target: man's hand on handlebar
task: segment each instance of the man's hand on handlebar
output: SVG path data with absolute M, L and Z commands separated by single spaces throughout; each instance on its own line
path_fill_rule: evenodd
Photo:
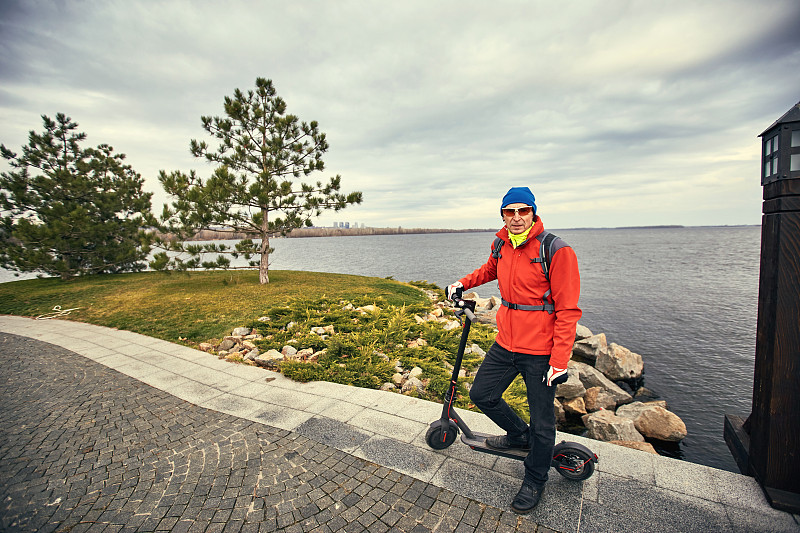
M 463 291 L 464 289 L 462 283 L 458 281 L 450 285 L 445 288 L 445 293 L 447 298 L 454 301 L 462 298 Z

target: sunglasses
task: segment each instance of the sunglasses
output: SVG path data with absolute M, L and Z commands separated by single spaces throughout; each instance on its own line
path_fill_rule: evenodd
M 515 215 L 524 216 L 529 215 L 532 211 L 532 206 L 524 206 L 526 207 L 514 208 L 503 208 L 502 211 L 503 216 L 508 217 L 514 217 Z

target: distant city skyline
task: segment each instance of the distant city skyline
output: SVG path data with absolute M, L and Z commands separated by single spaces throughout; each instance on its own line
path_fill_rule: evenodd
M 16 152 L 26 143 L 29 130 L 42 131 L 41 115 L 68 114 L 88 136 L 86 146 L 109 143 L 145 178 L 157 214 L 168 199 L 157 180 L 158 171 L 193 170 L 207 178 L 214 168 L 189 154 L 190 139 L 211 141 L 200 126 L 200 116 L 222 116 L 224 97 L 253 88 L 256 77 L 270 78 L 291 112 L 304 121 L 317 120 L 330 145 L 323 172 L 306 177 L 312 183 L 340 173 L 343 192 L 363 191 L 364 203 L 314 219 L 314 225 L 331 226 L 335 221 L 356 220 L 370 227 L 483 228 L 500 227 L 499 200 L 510 186 L 530 186 L 547 228 L 759 224 L 761 216 L 760 133 L 800 99 L 800 3 L 795 0 L 730 0 L 650 2 L 611 0 L 575 3 L 462 1 L 385 3 L 225 2 L 67 2 L 7 0 L 0 5 L 0 142 Z

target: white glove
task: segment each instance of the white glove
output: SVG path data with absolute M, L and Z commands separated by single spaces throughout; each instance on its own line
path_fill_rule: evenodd
M 542 381 L 546 383 L 548 387 L 557 385 L 566 382 L 568 378 L 568 369 L 560 369 L 550 366 L 546 375 L 544 376 Z
M 458 281 L 446 287 L 445 290 L 446 297 L 451 300 L 454 300 L 454 297 L 460 298 L 463 292 L 463 287 L 462 283 Z

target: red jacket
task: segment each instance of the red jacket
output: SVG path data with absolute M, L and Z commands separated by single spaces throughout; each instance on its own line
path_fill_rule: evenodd
M 576 255 L 568 245 L 556 251 L 551 261 L 549 272 L 550 282 L 546 279 L 540 263 L 531 263 L 531 259 L 539 258 L 540 242 L 534 238 L 544 230 L 541 218 L 537 216 L 527 241 L 514 250 L 505 227 L 496 234 L 505 241 L 500 251 L 501 256 L 498 260 L 490 256 L 485 264 L 460 280 L 466 290 L 497 279 L 502 299 L 512 303 L 522 305 L 541 305 L 543 297 L 548 288 L 552 290 L 550 298 L 556 308 L 553 314 L 543 311 L 512 310 L 502 305 L 497 314 L 498 334 L 495 341 L 508 351 L 537 355 L 550 355 L 550 365 L 556 368 L 565 369 L 571 356 L 577 323 L 582 314 L 578 306 L 580 290 L 580 279 Z

